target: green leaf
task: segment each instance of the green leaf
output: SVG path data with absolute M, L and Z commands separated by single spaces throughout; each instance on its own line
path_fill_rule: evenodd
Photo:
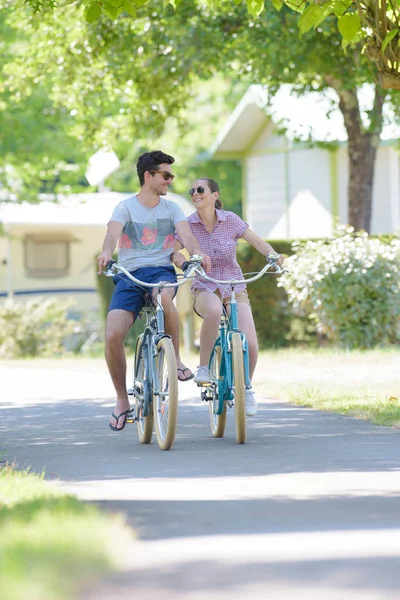
M 110 19 L 114 20 L 117 18 L 120 11 L 118 13 L 118 8 L 116 7 L 108 1 L 103 0 L 104 11 L 105 13 Z
M 85 7 L 85 11 L 84 12 L 85 18 L 88 23 L 92 23 L 99 19 L 102 13 L 102 8 L 100 3 L 96 1 L 92 1 Z
M 346 41 L 351 42 L 355 39 L 361 28 L 360 16 L 356 13 L 348 13 L 343 16 L 338 18 L 338 28 L 341 34 Z
M 349 42 L 347 41 L 343 38 L 342 37 L 341 45 L 345 55 L 347 52 L 347 47 L 349 46 Z
M 122 2 L 123 10 L 131 16 L 134 17 L 136 17 L 136 10 L 133 4 L 128 0 L 123 0 Z
M 280 0 L 272 0 L 272 3 L 274 7 L 277 11 L 280 11 L 283 5 L 283 2 Z
M 352 3 L 352 0 L 334 0 L 332 4 L 333 12 L 335 16 L 339 17 L 343 15 Z
M 306 7 L 306 3 L 305 0 L 285 0 L 285 3 L 290 9 L 300 13 L 303 13 Z
M 328 3 L 322 6 L 311 4 L 304 10 L 303 14 L 299 17 L 298 24 L 301 34 L 305 33 L 307 31 L 312 28 L 316 28 L 321 22 L 327 18 L 332 11 L 332 5 Z
M 382 43 L 381 50 L 382 54 L 384 53 L 388 45 L 394 38 L 399 32 L 399 28 L 395 28 L 387 33 Z
M 264 8 L 264 0 L 246 0 L 249 13 L 253 16 L 259 16 L 263 10 Z

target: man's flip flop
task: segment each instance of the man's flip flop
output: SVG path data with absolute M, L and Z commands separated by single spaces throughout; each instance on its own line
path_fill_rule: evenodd
M 109 426 L 111 430 L 118 432 L 122 431 L 128 421 L 128 416 L 133 416 L 133 412 L 134 410 L 135 409 L 131 408 L 124 411 L 118 415 L 118 416 L 113 413 L 112 414 L 112 418 L 113 416 L 116 420 L 118 425 L 118 423 L 120 418 L 124 416 L 125 416 L 125 420 L 122 427 L 120 428 L 119 428 L 110 424 L 109 422 Z M 134 419 L 130 422 L 134 422 Z
M 183 378 L 179 377 L 179 373 L 178 376 L 178 380 L 181 381 L 186 381 L 190 380 L 194 378 L 194 374 L 192 373 L 187 377 L 184 376 Z M 183 376 L 185 371 L 190 371 L 190 369 L 186 367 L 184 368 L 178 368 L 177 370 L 182 373 Z

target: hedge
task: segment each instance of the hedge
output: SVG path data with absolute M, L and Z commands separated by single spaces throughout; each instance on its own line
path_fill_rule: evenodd
M 321 345 L 321 343 L 329 343 L 327 339 L 316 331 L 315 326 L 308 316 L 298 316 L 288 302 L 286 291 L 277 285 L 277 277 L 273 275 L 266 275 L 248 286 L 248 290 L 260 348 L 277 347 L 302 344 L 313 345 Z M 244 273 L 251 273 L 260 271 L 265 263 L 265 258 L 249 244 L 239 242 L 237 252 L 238 261 Z M 97 285 L 100 296 L 102 314 L 105 320 L 114 286 L 111 279 L 106 277 L 97 277 Z M 272 244 L 276 252 L 289 256 L 294 254 L 292 247 L 293 240 L 274 240 Z M 128 340 L 129 346 L 143 328 L 143 322 L 137 322 L 131 330 Z M 397 236 L 383 235 L 379 237 L 380 241 L 388 243 Z

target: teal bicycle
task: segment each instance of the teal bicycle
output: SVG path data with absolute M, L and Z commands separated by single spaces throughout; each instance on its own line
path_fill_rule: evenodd
M 211 354 L 209 363 L 210 377 L 210 383 L 202 386 L 201 399 L 208 403 L 212 436 L 217 437 L 224 437 L 228 408 L 235 408 L 236 436 L 237 443 L 244 444 L 247 438 L 245 395 L 245 390 L 250 387 L 248 345 L 245 334 L 239 330 L 238 321 L 238 311 L 235 290 L 235 285 L 254 282 L 265 274 L 279 274 L 287 271 L 282 269 L 278 264 L 280 254 L 267 254 L 267 261 L 265 267 L 259 272 L 249 279 L 224 281 L 211 278 L 204 271 L 200 264 L 200 257 L 194 256 L 182 266 L 186 277 L 196 275 L 215 283 L 230 286 L 231 292 L 230 315 L 224 308 L 219 328 L 219 333 Z

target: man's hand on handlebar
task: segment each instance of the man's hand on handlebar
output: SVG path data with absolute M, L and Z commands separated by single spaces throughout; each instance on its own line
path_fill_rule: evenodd
M 113 260 L 112 257 L 109 252 L 105 251 L 102 251 L 98 256 L 97 258 L 98 264 L 99 269 L 98 274 L 102 274 L 103 270 L 107 265 L 110 260 Z
M 185 263 L 187 262 L 183 254 L 178 252 L 172 254 L 172 261 L 177 268 L 184 270 Z M 211 271 L 211 261 L 209 255 L 195 255 L 201 258 L 201 265 L 207 273 Z
M 172 262 L 177 268 L 182 269 L 183 264 L 186 262 L 186 259 L 184 255 L 180 252 L 174 252 L 171 256 L 171 260 Z

